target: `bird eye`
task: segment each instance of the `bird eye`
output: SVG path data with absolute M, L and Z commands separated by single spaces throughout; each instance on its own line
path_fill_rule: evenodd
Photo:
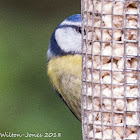
M 82 32 L 82 31 L 81 27 L 77 27 L 76 30 L 77 32 L 81 34 Z
M 75 31 L 81 34 L 82 34 L 82 29 L 83 28 L 79 27 L 74 28 L 77 30 Z M 84 35 L 86 35 L 86 32 L 84 28 Z

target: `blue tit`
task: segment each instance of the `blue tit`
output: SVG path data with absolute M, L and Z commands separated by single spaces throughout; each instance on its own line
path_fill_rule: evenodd
M 81 52 L 82 54 L 82 49 L 81 40 L 82 36 L 81 31 L 81 16 L 80 14 L 76 14 L 69 17 L 62 22 L 54 31 L 51 37 L 49 47 L 47 53 L 47 58 L 48 62 L 47 67 L 47 72 L 54 87 L 57 92 L 69 108 L 78 119 L 81 120 L 81 77 L 82 59 Z

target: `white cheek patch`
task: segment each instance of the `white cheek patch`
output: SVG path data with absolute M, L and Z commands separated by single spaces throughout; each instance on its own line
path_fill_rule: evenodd
M 71 28 L 72 27 L 68 27 L 66 28 L 58 28 L 55 33 L 55 37 L 59 47 L 65 52 L 70 52 L 81 53 L 82 49 L 81 42 L 81 34 L 76 32 L 75 29 Z

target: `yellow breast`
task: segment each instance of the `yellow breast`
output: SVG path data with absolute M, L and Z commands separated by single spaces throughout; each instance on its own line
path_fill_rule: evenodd
M 82 59 L 81 55 L 68 55 L 64 56 L 51 59 L 48 64 L 48 74 L 52 82 L 58 91 L 62 96 L 72 111 L 76 116 L 79 119 L 81 119 L 81 73 L 82 63 Z

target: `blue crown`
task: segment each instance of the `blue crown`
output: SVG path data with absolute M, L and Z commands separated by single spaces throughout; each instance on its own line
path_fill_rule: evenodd
M 81 14 L 76 14 L 71 16 L 66 19 L 68 21 L 77 22 L 81 22 Z

